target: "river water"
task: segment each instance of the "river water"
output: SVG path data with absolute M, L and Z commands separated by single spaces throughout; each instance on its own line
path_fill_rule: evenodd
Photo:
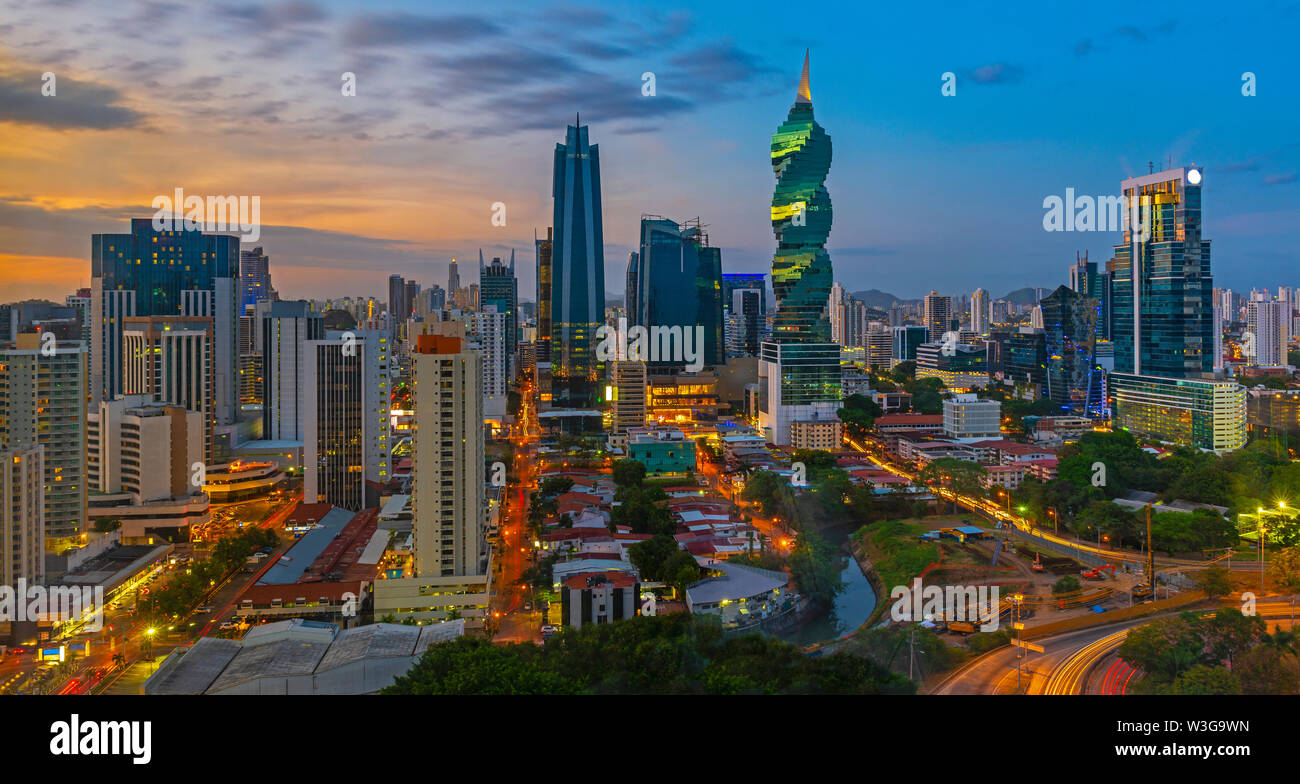
M 801 627 L 777 634 L 782 639 L 802 646 L 831 640 L 856 629 L 868 619 L 874 610 L 877 598 L 872 587 L 855 559 L 847 554 L 841 554 L 841 579 L 845 586 L 844 590 L 837 596 L 831 609 L 820 613 Z M 842 546 L 847 539 L 847 532 L 827 530 L 822 535 L 836 547 Z

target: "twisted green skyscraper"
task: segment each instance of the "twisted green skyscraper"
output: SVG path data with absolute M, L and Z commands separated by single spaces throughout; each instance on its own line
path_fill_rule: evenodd
M 777 182 L 772 201 L 771 219 L 778 246 L 773 263 L 773 286 L 778 305 L 772 338 L 779 343 L 829 343 L 831 338 L 827 307 L 833 280 L 831 261 L 825 247 L 832 223 L 832 205 L 824 184 L 830 168 L 832 150 L 830 137 L 814 119 L 809 84 L 809 61 L 806 53 L 799 90 L 787 118 L 772 137 L 771 159 Z

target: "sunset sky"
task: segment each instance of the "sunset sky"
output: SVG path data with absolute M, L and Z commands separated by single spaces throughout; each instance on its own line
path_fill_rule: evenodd
M 488 257 L 518 252 L 521 296 L 533 298 L 532 235 L 549 225 L 551 152 L 578 112 L 601 149 L 607 290 L 618 294 L 641 213 L 703 220 L 728 272 L 771 271 L 769 138 L 793 101 L 805 48 L 811 49 L 813 106 L 835 147 L 828 187 L 836 215 L 829 246 L 837 277 L 851 290 L 878 288 L 904 297 L 985 287 L 997 296 L 1025 285 L 1056 286 L 1079 249 L 1101 263 L 1110 257 L 1116 233 L 1048 233 L 1041 228 L 1045 196 L 1117 194 L 1121 179 L 1172 163 L 1205 166 L 1204 215 L 1217 284 L 1248 291 L 1252 286 L 1300 285 L 1300 69 L 1295 58 L 1296 6 L 1255 13 L 1220 4 L 977 4 L 947 13 L 930 4 L 725 2 L 662 4 L 287 2 L 264 5 L 0 0 L 0 303 L 37 296 L 56 300 L 89 283 L 90 234 L 126 231 L 129 217 L 149 217 L 153 198 L 182 187 L 187 194 L 260 196 L 263 245 L 282 298 L 384 295 L 389 273 L 445 286 L 447 262 L 455 256 L 470 281 L 480 247 Z M 957 74 L 957 96 L 940 96 L 942 73 Z M 341 96 L 341 73 L 356 73 L 357 96 Z M 1256 73 L 1258 95 L 1241 96 L 1245 71 Z M 493 202 L 506 203 L 506 226 L 491 225 Z M 56 96 L 40 94 L 44 72 L 56 74 Z M 655 73 L 656 95 L 642 96 L 644 72 Z

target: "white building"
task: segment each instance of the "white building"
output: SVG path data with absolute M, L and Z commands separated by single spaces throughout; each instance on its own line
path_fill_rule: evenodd
M 943 426 L 945 435 L 954 439 L 981 439 L 998 438 L 1000 434 L 1000 402 L 993 400 L 982 400 L 972 393 L 962 393 L 943 401 Z
M 990 295 L 982 288 L 978 288 L 971 294 L 970 319 L 971 331 L 977 335 L 984 335 L 988 333 L 990 322 L 992 316 Z
M 1287 349 L 1290 337 L 1290 303 L 1267 299 L 1267 293 L 1256 293 L 1246 305 L 1247 333 L 1244 337 L 1246 353 L 1251 365 L 1261 367 L 1278 367 L 1287 365 Z
M 419 578 L 486 575 L 487 558 L 483 528 L 484 490 L 484 436 L 482 406 L 482 353 L 467 347 L 459 336 L 420 335 L 416 338 L 412 360 L 417 418 L 413 446 L 413 531 L 415 539 L 414 567 Z
M 483 415 L 485 419 L 499 422 L 507 411 L 508 377 L 507 334 L 508 314 L 498 313 L 494 304 L 484 311 L 468 315 L 471 348 L 477 348 L 482 354 Z
M 120 521 L 122 541 L 159 539 L 186 540 L 188 527 L 208 521 L 208 498 L 203 491 L 204 475 L 205 422 L 202 415 L 178 405 L 153 403 L 148 395 L 135 395 L 99 402 L 87 416 L 87 481 L 90 490 L 88 512 L 89 518 L 113 518 Z

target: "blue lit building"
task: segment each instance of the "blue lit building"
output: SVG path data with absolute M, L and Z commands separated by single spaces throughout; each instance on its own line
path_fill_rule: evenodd
M 129 234 L 92 234 L 92 277 L 90 371 L 91 393 L 93 400 L 110 400 L 122 391 L 122 320 L 132 316 L 192 316 L 213 318 L 214 410 L 218 425 L 234 423 L 238 408 L 237 327 L 238 323 L 239 237 L 204 233 L 198 230 L 154 230 L 152 218 L 131 219 Z
M 683 330 L 701 326 L 703 334 L 702 361 L 705 366 L 715 366 L 723 362 L 722 282 L 720 249 L 708 246 L 708 238 L 698 221 L 684 225 L 656 216 L 642 216 L 641 237 L 638 267 L 636 322 L 630 321 L 647 327 L 656 326 L 664 327 L 681 326 Z M 662 357 L 647 364 L 659 367 L 684 364 L 684 360 Z M 701 351 L 701 347 L 695 345 L 692 350 Z
M 565 142 L 556 144 L 553 172 L 553 236 L 550 263 L 551 286 L 550 311 L 552 405 L 557 408 L 591 409 L 599 403 L 600 381 L 605 375 L 603 362 L 598 362 L 596 330 L 604 323 L 604 300 L 605 296 L 601 194 L 598 145 L 589 144 L 588 126 L 567 126 Z

